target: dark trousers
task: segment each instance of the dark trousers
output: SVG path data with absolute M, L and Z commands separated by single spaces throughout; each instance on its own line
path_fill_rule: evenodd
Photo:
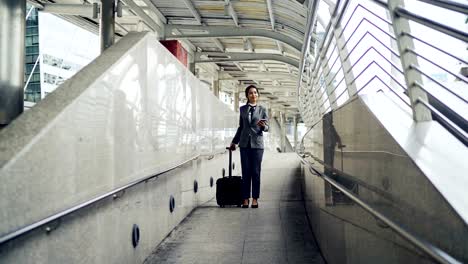
M 258 200 L 260 192 L 260 181 L 261 165 L 264 151 L 263 149 L 247 148 L 240 148 L 241 163 L 242 169 L 242 191 L 243 199 L 253 198 Z M 251 186 L 252 188 L 252 196 L 251 193 Z

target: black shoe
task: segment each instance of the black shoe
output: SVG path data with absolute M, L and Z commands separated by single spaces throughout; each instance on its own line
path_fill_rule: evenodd
M 244 208 L 248 208 L 249 207 L 248 203 L 247 205 L 245 205 L 244 204 L 240 207 Z
M 257 202 L 256 204 L 252 204 L 251 207 L 252 208 L 258 208 L 258 203 L 257 199 L 253 199 Z

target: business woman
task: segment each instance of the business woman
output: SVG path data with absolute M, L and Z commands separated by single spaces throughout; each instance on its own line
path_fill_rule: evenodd
M 266 109 L 263 106 L 257 105 L 259 94 L 257 87 L 252 84 L 245 89 L 245 94 L 248 100 L 247 104 L 240 107 L 240 111 L 239 126 L 230 146 L 233 151 L 238 143 L 240 150 L 242 173 L 242 191 L 243 201 L 242 208 L 248 208 L 249 204 L 249 199 L 252 198 L 251 208 L 258 208 L 258 200 L 260 193 L 260 182 L 261 164 L 264 151 L 263 132 L 268 132 L 268 117 Z

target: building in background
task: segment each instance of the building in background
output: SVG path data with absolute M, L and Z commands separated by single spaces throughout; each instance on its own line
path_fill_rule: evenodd
M 71 77 L 95 58 L 99 55 L 99 40 L 98 36 L 66 21 L 54 15 L 40 12 L 32 6 L 28 6 L 28 14 L 26 20 L 26 31 L 25 44 L 26 48 L 25 57 L 25 109 L 29 108 L 53 91 L 66 80 Z M 66 38 L 62 36 L 71 36 Z
M 39 51 L 39 18 L 37 9 L 29 5 L 27 7 L 28 12 L 26 17 L 25 44 L 25 83 L 24 100 L 28 102 L 38 102 L 41 98 L 41 83 L 40 74 Z M 26 104 L 25 102 L 25 107 L 31 106 L 31 104 Z

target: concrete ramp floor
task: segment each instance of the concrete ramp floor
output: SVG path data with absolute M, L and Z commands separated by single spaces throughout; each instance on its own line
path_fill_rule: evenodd
M 294 153 L 272 153 L 266 152 L 264 156 L 261 187 L 261 195 L 258 209 L 231 208 L 219 208 L 214 199 L 193 211 L 155 250 L 146 260 L 144 264 L 163 263 L 241 263 L 245 264 L 250 263 L 324 263 L 317 246 L 307 220 L 301 193 L 300 163 Z M 238 150 L 234 155 L 239 155 Z

